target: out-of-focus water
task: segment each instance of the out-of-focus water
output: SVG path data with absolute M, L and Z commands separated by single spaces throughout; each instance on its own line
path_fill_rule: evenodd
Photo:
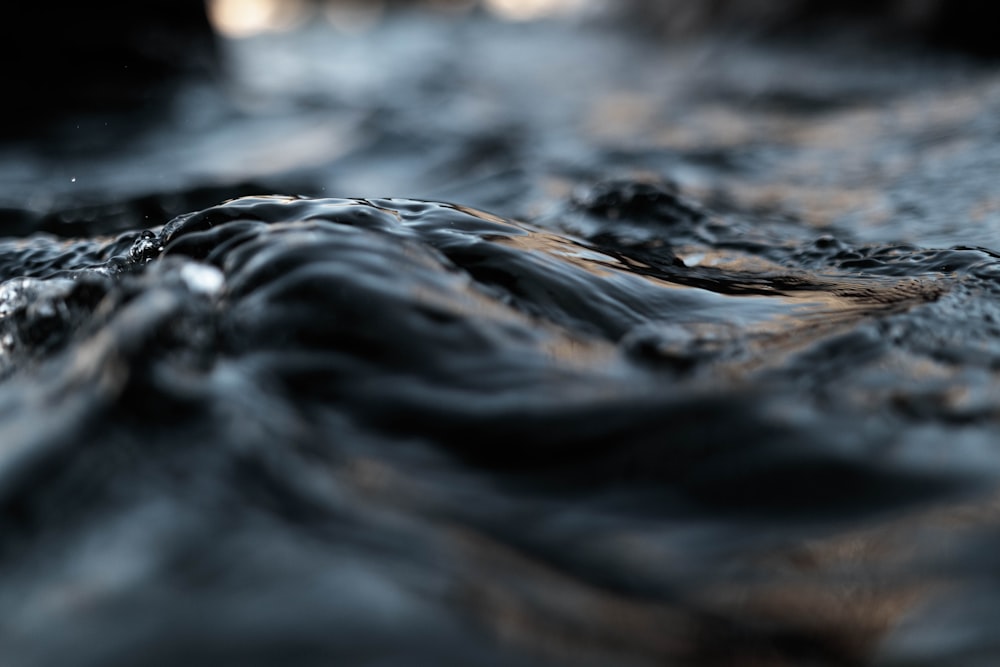
M 74 116 L 45 135 L 0 146 L 0 204 L 7 233 L 0 245 L 0 650 L 5 665 L 273 665 L 368 664 L 991 665 L 1000 653 L 991 621 L 1000 602 L 996 564 L 1000 339 L 1000 208 L 991 182 L 1000 153 L 1000 79 L 991 66 L 961 57 L 850 41 L 650 40 L 625 26 L 566 20 L 508 24 L 482 15 L 399 12 L 359 32 L 339 33 L 326 24 L 224 43 L 229 73 L 218 86 L 192 83 L 158 118 Z

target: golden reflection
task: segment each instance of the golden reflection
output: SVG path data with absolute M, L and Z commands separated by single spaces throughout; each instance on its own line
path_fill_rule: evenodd
M 674 248 L 675 253 L 684 263 L 688 267 L 702 266 L 711 267 L 727 271 L 755 273 L 776 272 L 785 272 L 787 268 L 760 257 L 738 254 L 731 251 L 708 248 L 692 247 Z
M 587 0 L 484 0 L 485 7 L 491 12 L 503 20 L 514 21 L 530 21 L 563 14 L 568 14 L 581 9 L 587 5 Z
M 495 240 L 536 256 L 543 262 L 552 257 L 562 265 L 568 264 L 608 281 L 642 280 L 660 289 L 701 293 L 706 310 L 679 316 L 675 313 L 663 313 L 691 335 L 692 340 L 721 352 L 717 362 L 705 365 L 705 382 L 722 379 L 730 383 L 750 381 L 755 373 L 779 366 L 819 341 L 850 330 L 864 319 L 906 310 L 938 299 L 951 285 L 947 280 L 870 276 L 865 278 L 815 274 L 791 270 L 756 257 L 695 247 L 685 247 L 681 254 L 692 271 L 680 271 L 673 277 L 630 257 L 616 257 L 581 242 L 521 224 L 529 233 Z M 588 363 L 610 360 L 610 349 L 591 341 L 581 346 L 563 331 L 546 348 L 551 357 Z M 663 353 L 671 357 L 672 351 L 666 348 Z M 718 282 L 718 292 L 710 286 Z
M 288 31 L 302 25 L 313 13 L 316 0 L 206 0 L 207 14 L 216 32 L 227 38 L 245 38 L 264 33 Z M 465 13 L 481 5 L 494 16 L 506 21 L 529 21 L 571 14 L 587 7 L 592 0 L 425 0 L 422 5 L 434 11 L 453 13 Z M 322 14 L 334 28 L 342 32 L 354 34 L 368 31 L 382 19 L 388 8 L 387 0 L 327 0 L 321 3 Z
M 216 32 L 225 37 L 236 38 L 243 38 L 267 32 L 284 32 L 299 26 L 308 16 L 310 8 L 306 0 L 207 0 L 206 7 L 209 19 Z

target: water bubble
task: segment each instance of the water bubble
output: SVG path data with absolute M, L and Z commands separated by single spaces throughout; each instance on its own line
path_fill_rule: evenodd
M 157 235 L 148 230 L 144 230 L 135 241 L 130 249 L 129 254 L 133 261 L 140 263 L 145 263 L 150 261 L 157 256 L 163 248 Z

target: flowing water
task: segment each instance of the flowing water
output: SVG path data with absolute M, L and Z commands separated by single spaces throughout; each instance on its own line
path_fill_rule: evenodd
M 0 648 L 5 665 L 591 664 L 596 665 L 991 665 L 1000 653 L 993 622 L 1000 605 L 996 488 L 1000 477 L 1000 208 L 991 177 L 1000 161 L 1000 79 L 989 66 L 957 56 L 842 41 L 764 43 L 728 37 L 666 44 L 641 39 L 626 28 L 555 22 L 510 25 L 483 17 L 392 16 L 364 35 L 336 35 L 323 25 L 227 43 L 231 69 L 225 90 L 193 85 L 160 118 L 138 125 L 120 116 L 73 118 L 46 137 L 0 149 L 4 237 L 0 245 Z

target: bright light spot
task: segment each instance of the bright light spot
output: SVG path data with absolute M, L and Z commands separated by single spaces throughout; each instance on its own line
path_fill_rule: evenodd
M 301 24 L 308 16 L 309 7 L 306 0 L 208 0 L 207 5 L 208 16 L 215 30 L 223 36 L 235 38 L 247 37 L 266 32 L 278 32 L 290 30 Z
M 561 14 L 567 14 L 583 8 L 587 4 L 587 0 L 485 0 L 486 8 L 504 20 L 519 21 L 528 21 Z
M 191 291 L 210 296 L 219 292 L 224 284 L 224 276 L 219 270 L 212 266 L 193 262 L 184 264 L 181 269 L 180 275 L 185 284 Z
M 385 9 L 385 0 L 329 0 L 325 3 L 324 11 L 326 18 L 335 28 L 344 33 L 355 34 L 366 32 L 371 29 L 379 22 Z
M 77 177 L 73 177 L 69 180 L 71 180 L 71 182 L 75 183 L 77 179 L 75 178 Z

